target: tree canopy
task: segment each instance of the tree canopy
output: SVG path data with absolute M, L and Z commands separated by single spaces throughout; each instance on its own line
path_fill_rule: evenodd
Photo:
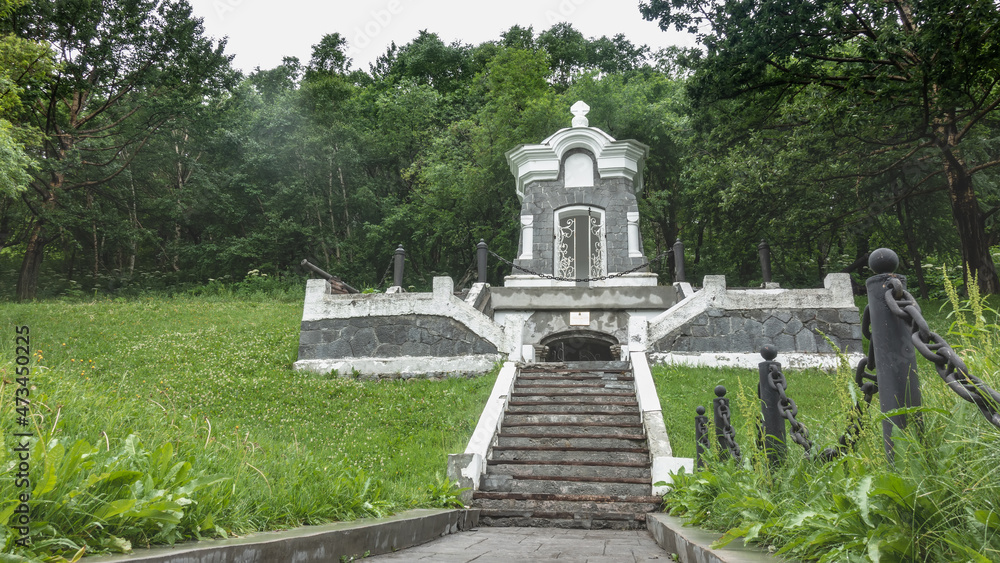
M 966 2 L 939 0 L 823 3 L 743 0 L 649 0 L 640 6 L 645 18 L 658 21 L 662 29 L 685 29 L 697 34 L 705 50 L 688 56 L 686 63 L 695 71 L 687 86 L 694 102 L 719 107 L 736 131 L 782 131 L 781 149 L 795 150 L 799 136 L 829 136 L 829 140 L 811 139 L 808 148 L 829 147 L 816 161 L 820 167 L 850 162 L 851 166 L 821 172 L 813 182 L 897 185 L 870 199 L 902 202 L 940 190 L 946 191 L 965 267 L 975 275 L 984 292 L 1000 292 L 1000 285 L 989 248 L 998 242 L 992 220 L 1000 201 L 991 188 L 1000 159 L 995 148 L 1000 116 L 1000 6 L 989 0 Z M 729 137 L 734 148 L 741 133 Z
M 914 8 L 914 31 L 884 5 L 851 4 L 859 14 L 794 4 L 735 2 L 648 2 L 647 15 L 666 25 L 692 26 L 702 34 L 705 51 L 669 49 L 654 52 L 622 35 L 589 38 L 566 22 L 541 31 L 517 25 L 483 44 L 446 43 L 427 29 L 405 44 L 392 44 L 366 71 L 353 68 L 346 37 L 334 31 L 318 39 L 308 62 L 286 57 L 280 65 L 241 76 L 230 68 L 224 43 L 209 40 L 183 0 L 29 3 L 8 1 L 0 15 L 0 84 L 10 84 L 0 103 L 0 277 L 15 281 L 20 299 L 97 288 L 113 291 L 222 279 L 240 280 L 251 271 L 288 276 L 305 257 L 355 286 L 385 289 L 387 267 L 398 244 L 407 249 L 407 284 L 428 287 L 433 275 L 448 274 L 461 286 L 474 278 L 473 252 L 480 238 L 501 256 L 513 257 L 517 246 L 519 206 L 504 153 L 521 143 L 536 143 L 570 123 L 569 107 L 579 99 L 591 105 L 590 123 L 619 139 L 633 138 L 650 146 L 640 207 L 646 255 L 663 253 L 680 237 L 688 246 L 688 276 L 725 273 L 734 285 L 761 283 L 756 244 L 765 238 L 771 243 L 775 276 L 786 286 L 815 286 L 830 271 L 859 272 L 865 253 L 880 245 L 896 246 L 925 292 L 933 289 L 923 276 L 926 265 L 965 260 L 987 281 L 997 205 L 995 65 L 989 5 L 978 6 L 986 24 L 961 27 L 953 10 L 931 17 Z M 919 34 L 943 17 L 937 38 L 961 31 L 961 40 L 932 52 L 933 39 Z M 961 193 L 972 194 L 979 226 L 968 227 Z M 492 260 L 489 281 L 498 284 L 509 270 Z M 656 266 L 664 283 L 671 281 L 672 259 Z M 931 64 L 948 55 L 958 76 Z M 985 246 L 979 250 L 968 241 L 978 232 Z M 958 47 L 980 41 L 980 51 Z

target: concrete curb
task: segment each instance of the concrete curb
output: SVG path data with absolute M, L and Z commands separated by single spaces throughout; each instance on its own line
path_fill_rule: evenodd
M 123 561 L 149 563 L 266 563 L 283 561 L 301 563 L 337 563 L 357 557 L 389 553 L 428 542 L 449 534 L 476 527 L 479 519 L 479 509 L 414 509 L 386 518 L 369 518 L 316 526 L 306 526 L 282 532 L 263 532 L 240 538 L 186 543 L 168 547 L 135 550 L 133 554 L 87 558 L 88 563 L 99 563 Z
M 711 543 L 719 538 L 722 534 L 693 527 L 685 527 L 682 519 L 659 513 L 651 513 L 646 515 L 647 528 L 653 536 L 657 544 L 669 554 L 676 554 L 677 560 L 682 563 L 775 563 L 787 560 L 772 556 L 755 548 L 745 546 L 741 540 L 735 541 L 721 549 L 710 549 Z

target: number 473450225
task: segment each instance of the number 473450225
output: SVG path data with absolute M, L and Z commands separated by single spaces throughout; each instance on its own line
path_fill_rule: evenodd
M 29 380 L 30 346 L 30 332 L 29 327 L 25 325 L 15 327 L 15 367 L 15 373 L 17 377 L 17 382 L 26 392 Z M 21 394 L 19 388 L 18 393 L 19 402 Z

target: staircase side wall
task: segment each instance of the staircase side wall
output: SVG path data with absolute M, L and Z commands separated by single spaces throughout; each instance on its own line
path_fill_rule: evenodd
M 475 375 L 488 371 L 503 357 L 507 344 L 504 331 L 473 305 L 455 297 L 452 292 L 453 286 L 451 278 L 435 278 L 433 293 L 416 293 L 328 295 L 322 280 L 310 280 L 305 301 L 296 369 L 323 373 L 336 372 L 344 376 L 357 372 L 365 376 L 393 377 Z
M 854 302 L 849 277 L 845 274 L 830 274 L 823 289 L 726 289 L 724 276 L 706 276 L 703 289 L 686 298 L 665 313 L 650 321 L 648 348 L 652 362 L 755 367 L 760 361 L 759 350 L 766 345 L 775 345 L 785 364 L 800 367 L 836 367 L 836 352 L 846 352 L 850 358 L 860 357 L 863 352 L 859 311 Z

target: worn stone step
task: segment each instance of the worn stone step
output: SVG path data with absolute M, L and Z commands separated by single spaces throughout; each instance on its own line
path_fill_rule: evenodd
M 540 493 L 508 493 L 476 491 L 473 494 L 473 499 L 509 499 L 542 501 L 603 502 L 626 502 L 659 503 L 663 499 L 659 496 L 647 494 L 629 496 L 599 495 L 575 495 Z
M 544 424 L 540 423 L 520 425 L 509 424 L 505 422 L 499 436 L 538 437 L 552 437 L 575 438 L 606 437 L 613 438 L 626 437 L 632 439 L 644 439 L 641 423 L 601 423 L 592 425 L 585 423 L 566 424 L 562 423 Z
M 541 514 L 537 517 L 530 517 L 518 516 L 514 517 L 485 514 L 481 511 L 479 521 L 480 526 L 499 527 L 538 527 L 568 529 L 607 530 L 641 530 L 646 528 L 645 515 L 635 515 L 633 519 L 607 519 L 598 514 L 582 514 L 572 518 L 561 518 L 562 514 Z
M 544 382 L 548 381 L 569 382 L 594 382 L 611 381 L 634 382 L 634 376 L 630 373 L 610 372 L 612 373 L 522 373 L 517 376 L 518 381 Z
M 649 459 L 621 460 L 618 454 L 603 452 L 593 452 L 601 455 L 589 460 L 559 459 L 540 460 L 536 459 L 519 459 L 490 458 L 488 462 L 490 465 L 561 466 L 572 466 L 605 467 L 650 468 Z
M 527 388 L 515 386 L 511 393 L 511 398 L 534 397 L 592 397 L 636 398 L 633 390 L 627 389 L 583 388 L 574 388 L 570 389 L 554 387 L 535 387 Z
M 634 395 L 626 396 L 620 394 L 602 395 L 593 394 L 585 395 L 568 395 L 548 396 L 525 393 L 520 393 L 519 396 L 512 396 L 507 406 L 552 405 L 595 405 L 602 404 L 621 406 L 639 406 Z
M 605 501 L 579 500 L 556 500 L 505 498 L 474 498 L 474 507 L 492 510 L 518 511 L 523 514 L 533 512 L 566 512 L 577 513 L 581 512 L 642 513 L 654 512 L 660 509 L 661 503 L 659 497 L 620 497 Z M 504 493 L 489 493 L 493 495 L 503 497 Z
M 618 481 L 610 482 L 588 478 L 564 478 L 560 479 L 544 478 L 514 478 L 508 475 L 486 473 L 481 479 L 480 490 L 486 492 L 540 493 L 555 494 L 593 495 L 612 496 L 636 496 L 649 495 L 651 488 L 651 484 L 648 480 L 628 479 L 624 478 Z
M 533 449 L 525 449 L 493 447 L 490 463 L 498 463 L 502 462 L 515 463 L 595 463 L 607 462 L 610 458 L 614 463 L 631 464 L 638 466 L 649 466 L 650 461 L 648 452 L 643 448 L 620 449 L 615 451 L 591 450 L 581 449 L 568 451 L 561 448 Z
M 574 424 L 587 425 L 603 425 L 625 427 L 623 426 L 642 428 L 642 423 L 637 413 L 585 414 L 560 413 L 527 414 L 519 413 L 508 413 L 504 418 L 503 427 L 514 426 L 537 425 L 545 426 Z
M 525 404 L 522 403 L 508 406 L 506 416 L 515 415 L 571 414 L 576 415 L 589 415 L 626 414 L 640 417 L 641 413 L 636 405 L 622 405 L 602 403 L 575 404 L 571 403 Z
M 584 448 L 591 451 L 596 450 L 613 451 L 617 450 L 644 451 L 648 453 L 647 444 L 645 437 L 628 437 L 618 436 L 605 438 L 594 436 L 582 437 L 513 435 L 500 432 L 494 451 L 500 448 L 532 448 L 536 447 L 553 448 L 558 448 L 564 451 L 571 451 L 575 448 Z
M 524 394 L 544 395 L 563 394 L 595 394 L 608 393 L 634 397 L 635 393 L 633 385 L 629 382 L 613 382 L 600 385 L 587 385 L 565 384 L 525 385 L 515 384 L 512 390 L 513 393 Z
M 547 362 L 536 364 L 528 364 L 520 366 L 521 371 L 632 371 L 632 366 L 628 361 L 616 360 L 607 361 L 609 360 L 599 361 L 591 360 L 587 361 L 553 362 Z
M 520 390 L 527 391 L 538 389 L 560 389 L 564 391 L 568 389 L 635 389 L 631 381 L 619 381 L 616 379 L 594 379 L 586 381 L 564 381 L 560 379 L 523 379 L 519 377 L 514 383 L 514 391 Z
M 594 465 L 576 464 L 539 464 L 535 463 L 525 464 L 517 464 L 497 463 L 492 461 L 487 464 L 486 475 L 508 475 L 516 479 L 522 479 L 543 477 L 564 480 L 580 480 L 586 478 L 614 479 L 622 482 L 651 483 L 651 473 L 648 465 L 639 467 L 625 466 Z

